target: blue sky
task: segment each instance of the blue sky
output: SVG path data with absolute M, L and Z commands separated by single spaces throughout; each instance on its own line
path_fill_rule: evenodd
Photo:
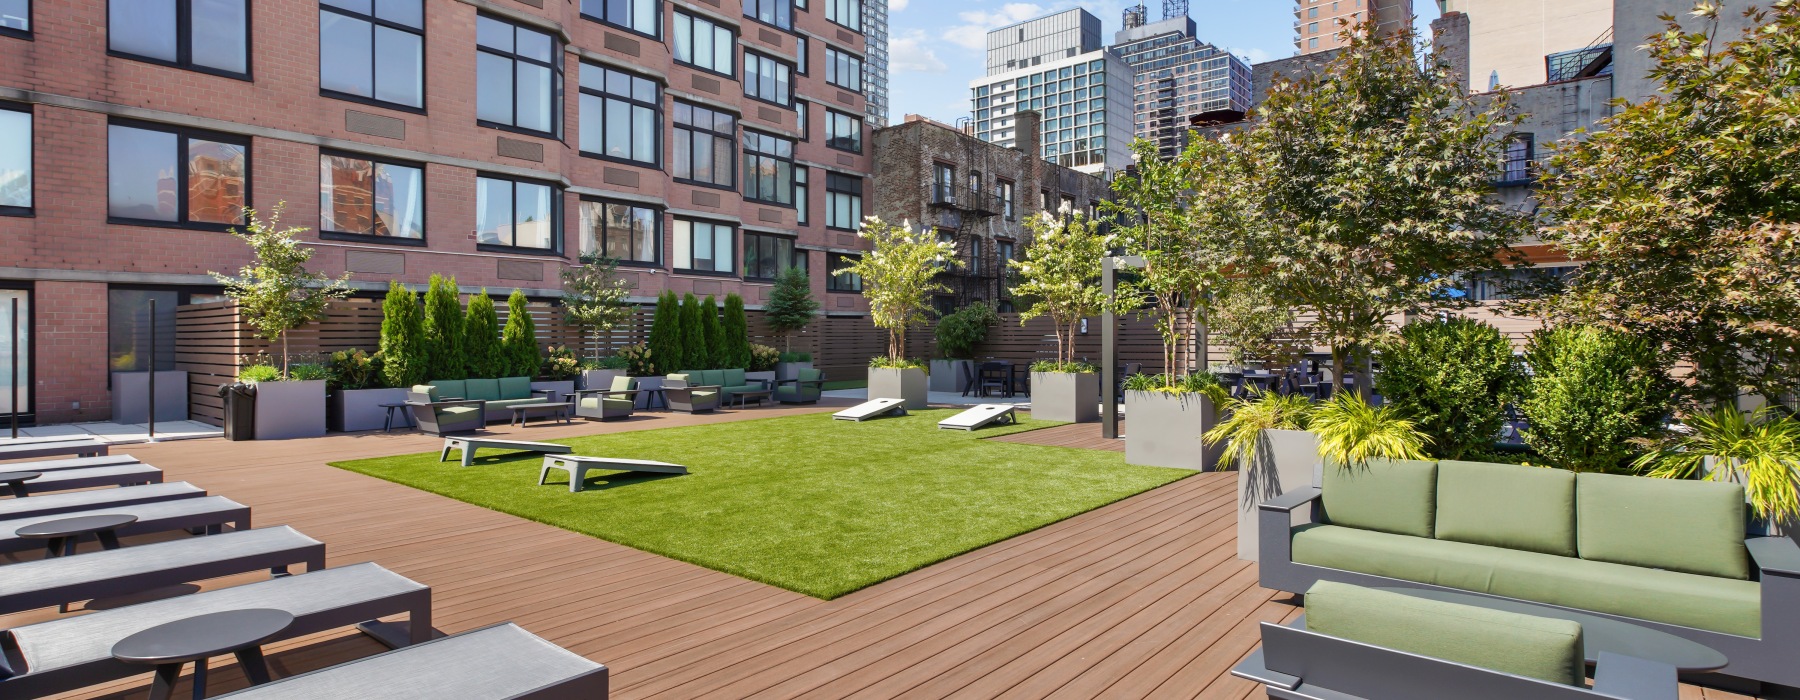
M 1108 42 L 1120 26 L 1121 10 L 1134 0 L 1101 0 L 1086 2 L 1067 0 L 890 0 L 890 122 L 897 123 L 908 113 L 918 113 L 948 123 L 969 114 L 967 83 L 983 75 L 983 47 L 987 30 L 1077 6 L 1083 7 L 1102 20 L 1103 38 Z M 1189 15 L 1195 18 L 1200 38 L 1225 48 L 1253 63 L 1293 55 L 1293 0 L 1190 0 Z M 1422 31 L 1438 14 L 1435 1 L 1418 0 L 1416 9 Z M 1161 1 L 1144 0 L 1152 22 L 1161 18 Z

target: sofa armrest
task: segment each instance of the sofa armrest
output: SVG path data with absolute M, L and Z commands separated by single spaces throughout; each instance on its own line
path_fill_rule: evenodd
M 1800 578 L 1800 547 L 1790 538 L 1782 536 L 1748 538 L 1744 541 L 1754 566 L 1766 577 L 1771 574 L 1793 578 Z
M 1313 502 L 1322 496 L 1322 491 L 1317 487 L 1308 486 L 1292 490 L 1258 505 L 1260 511 L 1269 511 L 1286 513 Z
M 1595 668 L 1594 691 L 1608 696 L 1633 700 L 1677 700 L 1679 686 L 1678 675 L 1675 667 L 1662 663 L 1602 651 L 1599 655 Z
M 638 389 L 622 390 L 600 389 L 582 389 L 571 392 L 571 396 L 578 398 L 584 395 L 595 394 L 605 397 L 621 397 L 632 398 L 642 391 Z

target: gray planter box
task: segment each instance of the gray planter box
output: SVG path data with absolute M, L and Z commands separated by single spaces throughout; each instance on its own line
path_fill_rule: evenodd
M 1199 471 L 1217 471 L 1230 467 L 1219 463 L 1224 445 L 1207 446 L 1200 437 L 1217 423 L 1214 404 L 1202 394 L 1173 394 L 1145 391 L 1126 391 L 1125 396 L 1126 436 L 1126 463 L 1131 464 L 1189 469 Z
M 623 370 L 605 369 L 585 370 L 581 371 L 580 387 L 584 389 L 610 389 L 613 378 L 619 376 L 623 376 L 627 373 Z
M 778 380 L 797 379 L 799 370 L 806 369 L 813 369 L 813 363 L 809 361 L 807 362 L 778 362 L 776 370 L 776 376 Z
M 328 407 L 328 426 L 331 431 L 351 432 L 383 429 L 388 411 L 380 404 L 389 403 L 405 403 L 409 390 L 401 388 L 376 388 L 374 389 L 340 390 L 330 393 Z M 407 427 L 413 425 L 410 410 L 403 408 L 395 410 L 394 427 Z
M 263 382 L 256 385 L 255 437 L 260 440 L 319 437 L 326 434 L 326 382 L 322 380 Z
M 746 371 L 745 376 L 746 380 L 765 380 L 771 384 L 777 380 L 777 372 L 772 371 Z
M 917 369 L 903 369 L 869 368 L 868 373 L 868 399 L 895 398 L 904 400 L 904 407 L 909 410 L 925 409 L 928 405 L 928 379 L 926 371 Z
M 1265 430 L 1254 463 L 1240 464 L 1237 482 L 1237 510 L 1238 558 L 1256 562 L 1259 532 L 1257 510 L 1259 504 L 1293 489 L 1317 485 L 1320 465 L 1317 436 L 1309 431 L 1287 430 Z M 1293 515 L 1297 523 L 1308 515 L 1298 508 Z
M 529 387 L 535 390 L 540 389 L 547 389 L 556 392 L 542 399 L 547 402 L 557 402 L 569 400 L 575 389 L 575 380 L 555 380 L 551 381 L 532 381 Z
M 639 391 L 635 399 L 635 407 L 639 409 L 647 409 L 650 397 L 649 390 L 662 388 L 665 380 L 664 376 L 635 377 L 635 386 Z M 664 403 L 658 403 L 659 408 L 666 407 Z
M 936 392 L 962 392 L 966 390 L 968 382 L 964 373 L 964 367 L 972 367 L 974 360 L 947 359 L 930 361 L 929 380 L 929 390 Z
M 149 371 L 137 372 L 112 372 L 112 420 L 117 423 L 132 424 L 146 423 L 149 419 Z M 188 375 L 187 371 L 169 370 L 156 372 L 156 420 L 160 422 L 188 420 Z
M 1031 372 L 1031 414 L 1033 419 L 1080 423 L 1100 421 L 1099 375 L 1095 373 L 1053 373 Z

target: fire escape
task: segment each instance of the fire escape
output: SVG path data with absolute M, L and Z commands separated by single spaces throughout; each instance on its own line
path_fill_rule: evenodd
M 983 222 L 1002 214 L 1004 205 L 995 194 L 956 183 L 929 182 L 931 195 L 928 207 L 936 213 L 938 236 L 953 243 L 955 259 L 963 264 L 959 267 L 946 267 L 937 279 L 951 290 L 948 308 L 960 308 L 977 301 L 999 302 L 1001 294 L 1001 278 L 1005 271 L 998 269 L 994 255 L 994 240 L 984 234 Z M 948 310 L 940 303 L 940 311 Z

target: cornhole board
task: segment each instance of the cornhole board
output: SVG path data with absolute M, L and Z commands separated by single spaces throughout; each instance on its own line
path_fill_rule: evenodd
M 466 467 L 471 466 L 477 450 L 482 449 L 492 449 L 535 452 L 547 454 L 567 454 L 572 452 L 572 448 L 566 445 L 542 442 L 470 437 L 446 437 L 440 456 L 440 462 L 447 461 L 450 453 L 454 449 L 461 449 L 461 466 Z
M 988 425 L 998 423 L 1011 424 L 1017 422 L 1014 405 L 985 404 L 975 406 L 938 423 L 939 429 L 958 429 L 972 431 Z
M 907 415 L 903 399 L 893 398 L 880 398 L 869 401 L 833 414 L 833 418 L 837 420 L 847 420 L 859 422 L 886 414 L 899 415 Z

